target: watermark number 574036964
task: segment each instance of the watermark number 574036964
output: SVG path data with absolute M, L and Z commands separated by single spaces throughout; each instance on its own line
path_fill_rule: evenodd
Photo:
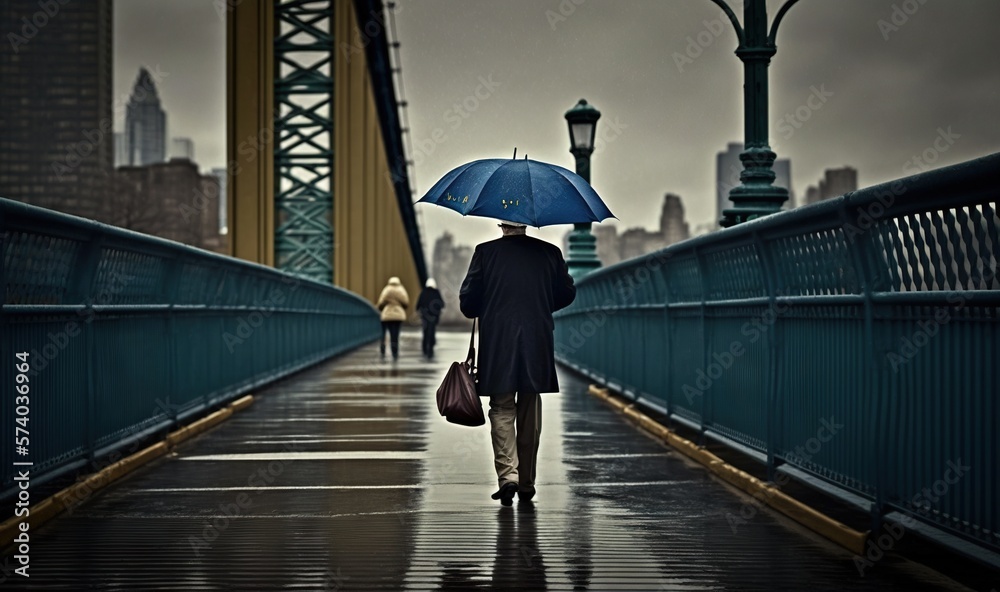
M 15 362 L 14 439 L 14 449 L 17 455 L 13 461 L 15 480 L 18 484 L 18 495 L 15 504 L 15 516 L 22 519 L 18 525 L 17 535 L 14 539 L 16 553 L 14 558 L 21 565 L 13 572 L 24 577 L 29 577 L 29 531 L 30 499 L 30 468 L 32 463 L 27 460 L 29 452 L 30 389 L 28 373 L 30 369 L 29 358 L 30 354 L 26 352 L 15 353 Z

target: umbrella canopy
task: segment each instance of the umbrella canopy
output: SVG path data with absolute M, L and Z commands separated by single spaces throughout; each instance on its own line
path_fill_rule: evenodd
M 456 211 L 462 214 L 499 219 L 538 227 L 550 225 L 592 222 L 598 222 L 614 216 L 589 184 L 578 175 L 562 167 L 529 159 L 483 159 L 464 164 L 446 174 L 417 202 L 436 204 Z

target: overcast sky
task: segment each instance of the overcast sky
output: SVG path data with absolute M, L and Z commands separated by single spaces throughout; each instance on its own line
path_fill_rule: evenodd
M 730 141 L 743 141 L 742 66 L 735 54 L 736 36 L 718 8 L 708 0 L 400 0 L 395 17 L 414 153 L 416 199 L 449 170 L 474 158 L 509 157 L 516 145 L 520 154 L 574 168 L 563 114 L 583 96 L 603 113 L 597 131 L 606 141 L 592 161 L 592 183 L 618 218 L 618 228 L 655 227 L 665 192 L 681 195 L 692 229 L 715 221 L 715 156 Z M 930 151 L 934 168 L 1000 151 L 1000 35 L 1000 3 L 995 0 L 802 0 L 787 13 L 777 37 L 778 52 L 770 67 L 770 142 L 778 157 L 791 159 L 793 190 L 799 199 L 828 167 L 857 167 L 862 187 L 897 178 L 923 167 L 916 161 L 945 131 L 947 151 Z M 116 5 L 116 96 L 128 92 L 141 63 L 168 72 L 160 84 L 170 135 L 194 138 L 197 161 L 205 168 L 224 165 L 225 95 L 224 25 L 210 0 L 117 0 Z M 497 233 L 491 223 L 419 204 L 427 250 L 444 230 L 451 230 L 461 243 L 474 244 Z M 558 243 L 565 228 L 529 232 Z M 772 18 L 781 2 L 767 2 Z

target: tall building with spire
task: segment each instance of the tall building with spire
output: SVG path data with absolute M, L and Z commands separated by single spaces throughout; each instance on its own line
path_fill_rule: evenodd
M 0 196 L 83 217 L 103 219 L 112 179 L 114 151 L 112 105 L 113 0 L 40 3 L 36 0 L 3 0 L 0 4 L 0 25 L 5 45 L 0 54 Z M 46 18 L 44 30 L 36 24 Z
M 126 164 L 136 166 L 164 162 L 166 158 L 167 137 L 166 132 L 166 114 L 162 108 L 154 80 L 146 68 L 141 68 L 133 88 L 126 108 L 125 139 L 128 153 Z

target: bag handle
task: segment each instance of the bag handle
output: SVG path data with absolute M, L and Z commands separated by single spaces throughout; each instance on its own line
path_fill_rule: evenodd
M 474 318 L 472 330 L 470 337 L 470 345 L 466 361 L 469 362 L 472 369 L 475 369 L 476 365 L 475 364 L 476 355 L 475 348 L 475 339 L 477 318 Z

